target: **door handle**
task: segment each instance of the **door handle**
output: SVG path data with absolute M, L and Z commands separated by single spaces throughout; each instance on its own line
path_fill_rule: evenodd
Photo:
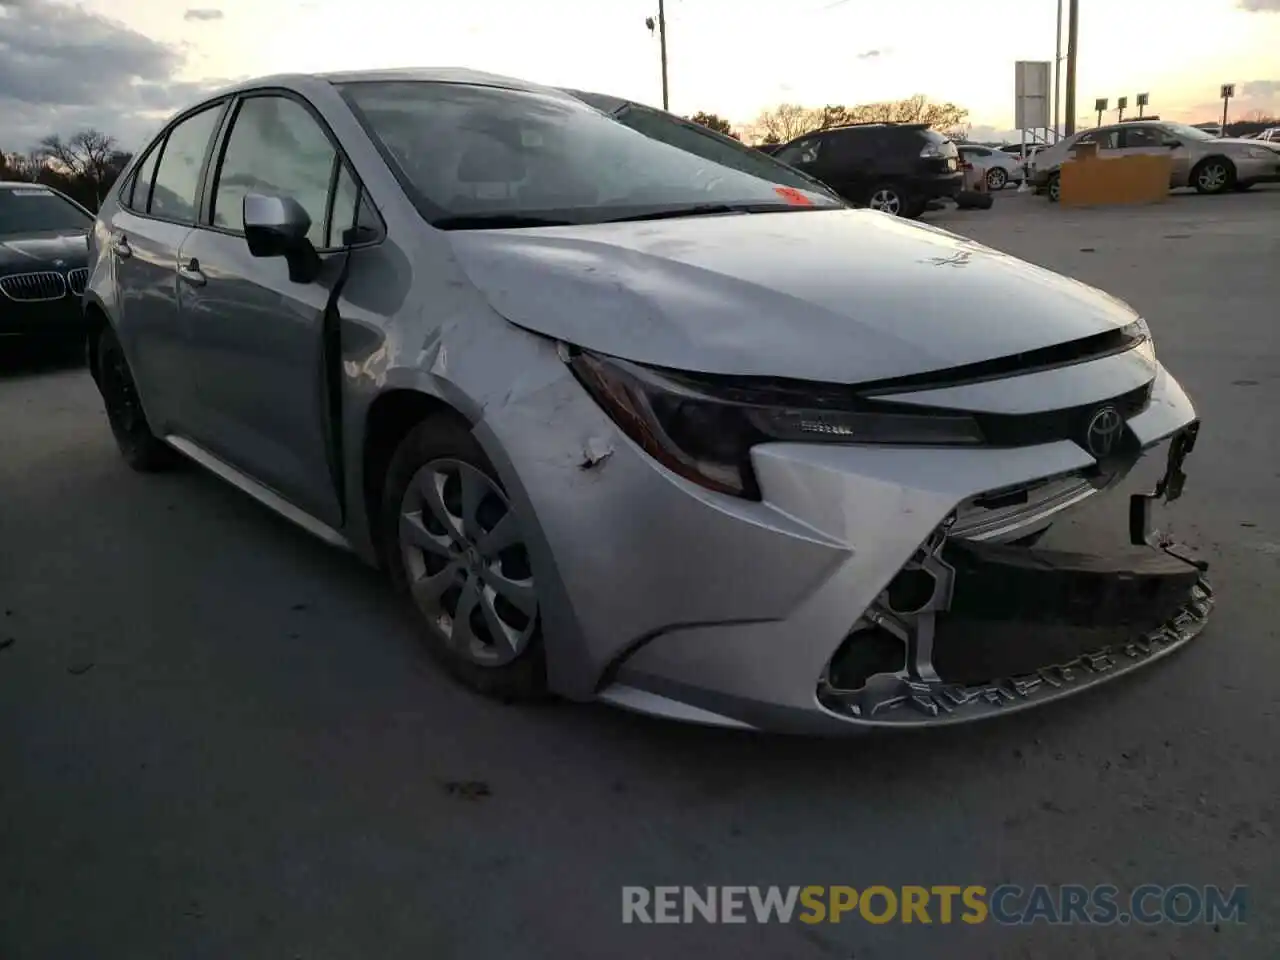
M 112 240 L 111 247 L 114 254 L 121 259 L 129 259 L 132 255 L 132 251 L 126 236 L 122 235 L 118 235 Z
M 185 264 L 180 264 L 178 268 L 178 275 L 189 284 L 195 286 L 203 286 L 207 281 L 205 274 L 201 271 L 198 259 L 192 258 Z

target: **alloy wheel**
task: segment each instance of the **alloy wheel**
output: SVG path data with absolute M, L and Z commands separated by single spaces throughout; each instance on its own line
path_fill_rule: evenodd
M 411 596 L 431 628 L 455 654 L 480 666 L 497 667 L 511 662 L 527 649 L 537 626 L 538 602 L 527 550 L 517 516 L 499 485 L 476 466 L 457 460 L 443 459 L 424 464 L 412 477 L 400 508 L 399 545 Z
M 1229 176 L 1226 167 L 1223 163 L 1214 161 L 1202 166 L 1197 177 L 1197 183 L 1205 192 L 1215 192 L 1222 189 L 1226 185 Z
M 987 184 L 990 190 L 1002 190 L 1006 185 L 1008 181 L 1008 175 L 1004 169 L 999 167 L 993 167 L 987 174 Z
M 900 215 L 902 207 L 901 197 L 895 190 L 888 188 L 880 188 L 873 193 L 869 202 L 869 207 L 895 216 Z
M 1060 179 L 1056 176 L 1050 181 L 1049 188 L 1049 199 L 1053 202 L 1058 202 L 1060 198 Z

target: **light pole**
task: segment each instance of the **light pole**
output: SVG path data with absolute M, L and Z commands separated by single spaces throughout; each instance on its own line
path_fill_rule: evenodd
M 1069 0 L 1066 84 L 1066 126 L 1065 135 L 1070 136 L 1075 134 L 1076 114 L 1076 71 L 1078 28 L 1078 10 L 1079 0 Z
M 665 0 L 658 0 L 657 30 L 660 42 L 663 110 L 669 110 L 668 74 L 667 61 L 665 10 Z M 654 18 L 648 17 L 645 22 L 651 34 L 654 32 L 655 26 Z
M 1057 0 L 1057 13 L 1055 51 L 1054 82 L 1054 142 L 1062 138 L 1062 129 L 1060 125 L 1061 101 L 1061 81 L 1062 43 L 1062 28 L 1063 0 Z

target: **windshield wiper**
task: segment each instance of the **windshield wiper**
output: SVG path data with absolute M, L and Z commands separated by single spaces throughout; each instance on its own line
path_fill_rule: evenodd
M 450 216 L 433 221 L 432 225 L 441 230 L 459 230 L 525 228 L 564 226 L 572 225 L 572 221 L 504 213 L 474 214 Z
M 784 203 L 707 203 L 695 205 L 654 210 L 636 214 L 607 219 L 599 222 L 606 223 L 616 223 L 738 213 L 761 213 L 791 211 L 825 208 L 817 206 L 802 206 Z

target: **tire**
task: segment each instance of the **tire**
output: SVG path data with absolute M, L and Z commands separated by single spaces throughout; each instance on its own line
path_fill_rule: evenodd
M 994 167 L 986 173 L 986 180 L 988 188 L 993 191 L 1003 190 L 1009 181 L 1008 173 L 1002 167 Z
M 404 597 L 427 650 L 454 678 L 476 692 L 506 702 L 544 699 L 547 695 L 546 667 L 537 591 L 520 520 L 496 473 L 466 425 L 451 416 L 432 416 L 412 429 L 397 448 L 387 472 L 380 517 L 386 564 L 393 586 Z M 500 522 L 513 524 L 497 534 L 506 546 L 488 547 Z M 470 614 L 458 618 L 464 603 Z
M 152 433 L 141 404 L 131 370 L 113 330 L 109 326 L 103 328 L 98 341 L 96 379 L 111 429 L 122 457 L 131 469 L 141 472 L 156 472 L 171 468 L 180 461 L 176 452 Z
M 1229 160 L 1219 157 L 1211 157 L 1200 162 L 1191 172 L 1191 183 L 1200 194 L 1219 194 L 1233 187 L 1236 179 L 1234 166 Z
M 893 216 L 905 217 L 911 215 L 905 211 L 915 208 L 909 205 L 911 200 L 898 184 L 882 183 L 871 191 L 868 198 L 867 206 L 872 209 L 879 210 Z M 918 216 L 923 210 L 922 206 L 914 215 Z
M 1055 172 L 1050 177 L 1046 188 L 1046 192 L 1050 202 L 1055 203 L 1059 202 L 1060 198 L 1060 175 Z

